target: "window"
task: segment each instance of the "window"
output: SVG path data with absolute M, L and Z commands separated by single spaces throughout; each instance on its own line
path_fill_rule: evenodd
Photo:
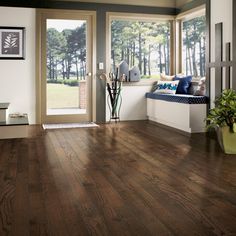
M 120 62 L 124 60 L 128 63 L 129 67 L 137 66 L 139 69 L 141 74 L 141 78 L 159 78 L 159 74 L 162 73 L 169 74 L 170 72 L 170 26 L 170 21 L 139 20 L 129 19 L 122 19 L 111 19 L 111 53 L 110 51 L 111 58 L 110 63 L 111 71 L 115 72 L 116 67 L 118 66 Z
M 206 20 L 205 16 L 198 16 L 200 17 L 191 18 L 193 19 L 183 21 L 182 26 L 182 72 L 186 74 L 192 75 L 196 77 L 201 76 L 201 77 L 205 76 L 205 38 L 206 24 Z

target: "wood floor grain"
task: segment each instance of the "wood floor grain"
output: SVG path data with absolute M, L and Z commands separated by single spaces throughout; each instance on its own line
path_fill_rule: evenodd
M 40 126 L 30 126 L 31 138 L 22 139 L 0 140 L 0 235 L 22 236 L 33 235 L 77 236 L 96 235 L 107 236 L 152 235 L 175 235 L 179 236 L 206 235 L 236 235 L 236 155 L 225 155 L 220 149 L 215 139 L 203 134 L 196 134 L 188 136 L 155 125 L 146 121 L 137 121 L 101 125 L 97 128 L 62 129 L 43 131 Z

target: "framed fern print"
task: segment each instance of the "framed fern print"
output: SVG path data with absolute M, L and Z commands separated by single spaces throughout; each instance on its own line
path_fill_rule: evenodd
M 23 27 L 0 27 L 0 59 L 17 59 L 21 60 L 25 59 L 25 49 L 24 45 L 25 37 L 25 28 Z

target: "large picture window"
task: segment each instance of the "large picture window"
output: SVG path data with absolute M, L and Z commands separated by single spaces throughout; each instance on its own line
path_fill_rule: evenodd
M 201 77 L 205 76 L 205 38 L 206 24 L 206 20 L 205 16 L 200 16 L 192 19 L 183 21 L 182 28 L 182 71 L 183 73 L 192 75 L 196 77 L 201 76 Z
M 135 66 L 139 68 L 141 74 L 141 78 L 158 78 L 161 73 L 170 74 L 170 53 L 171 49 L 170 42 L 170 21 L 160 21 L 160 22 L 132 20 L 122 19 L 113 19 L 111 22 L 111 58 L 110 62 L 111 70 L 115 71 L 116 66 L 122 61 L 124 60 L 128 63 L 130 67 Z

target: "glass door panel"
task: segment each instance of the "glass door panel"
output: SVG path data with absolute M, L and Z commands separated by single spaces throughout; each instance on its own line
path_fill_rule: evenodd
M 41 53 L 42 61 L 42 80 L 41 85 L 42 103 L 41 119 L 43 123 L 77 122 L 84 121 L 92 121 L 92 92 L 92 55 L 91 57 L 93 47 L 92 40 L 92 19 L 91 15 L 72 13 L 60 13 L 54 12 L 47 12 L 41 16 L 43 16 L 41 21 L 42 27 L 41 39 L 42 43 Z
M 86 114 L 86 99 L 87 101 L 86 92 L 86 20 L 71 20 L 51 19 L 47 19 L 47 94 L 47 115 L 56 115 L 79 114 Z

